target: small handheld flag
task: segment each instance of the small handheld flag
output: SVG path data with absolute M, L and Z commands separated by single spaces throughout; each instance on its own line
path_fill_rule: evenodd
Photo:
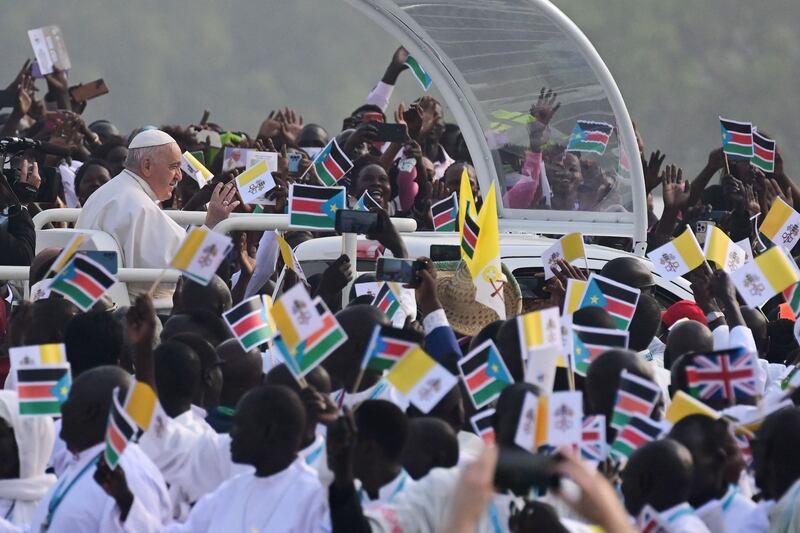
M 508 370 L 493 341 L 489 339 L 477 347 L 464 357 L 458 361 L 461 376 L 470 394 L 470 398 L 476 409 L 480 409 L 498 398 L 503 390 L 514 382 Z
M 119 462 L 123 452 L 129 443 L 136 440 L 141 433 L 135 422 L 132 420 L 118 400 L 119 387 L 112 391 L 112 402 L 110 407 L 105 442 L 104 460 L 110 469 L 114 470 Z
M 188 176 L 197 182 L 198 186 L 202 189 L 213 177 L 213 175 L 191 152 L 187 151 L 182 154 L 181 165 L 181 170 Z
M 480 231 L 476 243 L 473 257 L 467 264 L 473 279 L 473 283 L 476 288 L 475 301 L 495 311 L 499 319 L 504 320 L 506 316 L 506 312 L 503 289 L 507 279 L 503 273 L 500 255 L 499 227 L 497 214 L 496 183 L 492 182 L 489 190 L 478 217 L 478 224 Z
M 458 230 L 456 226 L 458 218 L 458 198 L 455 192 L 452 195 L 432 205 L 431 212 L 435 231 L 449 232 Z
M 687 225 L 686 228 L 678 237 L 647 254 L 648 258 L 653 262 L 653 269 L 665 279 L 670 280 L 681 276 L 693 270 L 704 263 L 705 259 L 703 252 L 694 234 Z
M 244 203 L 254 203 L 255 199 L 262 198 L 268 192 L 273 189 L 276 185 L 266 160 L 262 160 L 257 163 L 235 177 L 235 181 L 240 197 Z
M 271 309 L 271 313 L 283 343 L 293 353 L 300 342 L 313 334 L 320 326 L 322 319 L 319 309 L 314 304 L 308 292 L 303 284 L 295 284 L 275 301 Z
M 583 393 L 579 391 L 555 391 L 546 396 L 545 409 L 540 408 L 539 413 L 540 418 L 538 422 L 537 447 L 544 445 L 555 447 L 564 446 L 579 446 L 582 441 L 583 409 Z
M 579 280 L 572 278 L 568 278 L 565 298 L 564 303 L 564 315 L 571 315 L 580 308 L 588 282 L 588 281 Z
M 578 120 L 569 137 L 566 150 L 574 152 L 591 152 L 603 155 L 608 144 L 611 134 L 613 130 L 613 126 L 607 123 L 584 120 Z
M 760 233 L 767 237 L 772 242 L 789 250 L 792 249 L 800 238 L 800 214 L 780 198 L 776 198 L 771 207 L 767 215 L 759 228 Z
M 16 369 L 17 394 L 19 401 L 19 415 L 24 416 L 59 416 L 61 405 L 67 399 L 71 385 L 70 364 L 56 364 L 54 365 L 47 365 L 20 367 Z
M 390 321 L 392 321 L 395 315 L 402 308 L 396 294 L 392 290 L 389 284 L 383 281 L 371 304 L 386 314 Z
M 82 243 L 86 240 L 87 236 L 86 234 L 78 233 L 72 237 L 67 245 L 63 249 L 49 269 L 46 278 L 50 278 L 55 276 L 59 272 L 67 265 L 79 248 Z
M 585 258 L 585 251 L 582 233 L 570 233 L 562 237 L 550 247 L 542 253 L 542 259 L 545 275 L 545 279 L 549 279 L 555 276 L 554 269 L 558 260 L 563 260 L 571 263 L 573 261 L 579 258 Z
M 157 401 L 157 397 L 155 391 L 146 383 L 134 380 L 126 396 L 124 407 L 127 413 L 136 425 L 141 433 L 145 432 L 150 428 Z
M 382 209 L 381 205 L 365 190 L 357 202 L 354 210 L 365 211 L 370 211 L 374 209 Z
M 385 378 L 413 404 L 424 413 L 428 413 L 456 385 L 459 380 L 420 348 L 415 348 L 396 364 Z
M 800 274 L 794 262 L 781 246 L 774 246 L 741 267 L 730 275 L 738 291 L 749 307 L 758 307 L 772 297 L 786 289 L 800 280 Z
M 531 391 L 527 391 L 524 398 L 515 434 L 514 443 L 523 449 L 533 453 L 536 449 L 537 433 L 537 423 L 540 410 L 540 398 Z
M 388 326 L 376 325 L 374 329 L 361 363 L 361 369 L 369 368 L 380 372 L 389 370 L 412 350 L 419 347 L 413 334 L 405 330 Z
M 636 414 L 631 417 L 621 429 L 612 445 L 611 450 L 613 453 L 624 458 L 629 458 L 638 448 L 647 443 L 658 439 L 661 434 L 662 429 L 658 422 L 647 417 Z
M 19 346 L 9 348 L 10 368 L 17 368 L 23 366 L 36 366 L 67 363 L 65 345 L 53 343 L 51 344 Z
M 195 282 L 204 285 L 208 284 L 233 246 L 232 239 L 227 235 L 215 232 L 205 227 L 192 227 L 188 233 L 169 266 L 176 269 L 180 270 Z
M 608 452 L 608 445 L 606 439 L 606 427 L 604 415 L 591 415 L 583 417 L 580 449 L 582 458 L 589 460 L 601 462 L 606 459 Z
M 409 55 L 406 60 L 405 65 L 407 65 L 414 75 L 415 77 L 422 87 L 424 91 L 428 91 L 432 84 L 432 78 L 421 66 L 415 58 Z
M 324 187 L 295 184 L 290 184 L 289 199 L 289 207 L 290 227 L 319 230 L 333 230 L 335 226 L 335 211 L 345 208 L 346 196 L 344 187 Z
M 750 160 L 753 156 L 753 143 L 752 124 L 749 122 L 743 122 L 727 119 L 719 117 L 720 123 L 723 153 L 734 159 L 745 159 Z
M 470 418 L 470 422 L 475 432 L 484 442 L 491 443 L 495 443 L 495 433 L 493 425 L 493 417 L 496 409 L 486 409 L 479 412 Z
M 619 152 L 619 157 L 617 165 L 615 169 L 615 174 L 621 179 L 625 180 L 629 180 L 631 176 L 631 167 L 630 160 L 624 147 L 620 145 Z
M 796 283 L 789 286 L 783 291 L 783 295 L 792 312 L 796 317 L 800 316 L 800 283 Z
M 629 335 L 627 331 L 614 329 L 588 327 L 572 325 L 573 343 L 573 356 L 575 373 L 582 376 L 586 376 L 590 364 L 604 351 L 614 348 L 627 348 Z
M 704 248 L 704 254 L 707 260 L 714 263 L 723 270 L 729 273 L 735 271 L 746 262 L 747 255 L 746 251 L 733 242 L 724 231 L 715 226 L 710 226 L 710 230 L 706 237 Z
M 244 350 L 248 351 L 259 346 L 269 340 L 275 335 L 277 328 L 270 312 L 272 302 L 269 296 L 257 295 L 245 300 L 223 315 L 226 322 Z
M 274 344 L 284 359 L 288 367 L 297 378 L 301 378 L 318 365 L 341 345 L 347 341 L 347 335 L 321 298 L 317 297 L 313 300 L 314 310 L 319 319 L 314 325 L 312 333 L 301 338 L 294 349 L 290 349 L 282 338 L 283 332 L 276 317 L 281 334 L 275 337 Z
M 293 250 L 285 239 L 275 231 L 275 239 L 278 245 L 281 257 L 286 267 L 296 273 L 301 280 L 306 280 L 306 277 L 298 259 L 296 257 Z
M 524 361 L 529 358 L 532 351 L 543 346 L 551 345 L 561 347 L 562 343 L 559 312 L 557 307 L 552 307 L 517 316 L 520 342 L 520 349 Z
M 705 404 L 682 391 L 678 389 L 675 393 L 665 414 L 665 420 L 674 425 L 679 421 L 687 416 L 695 414 L 701 414 L 710 418 L 716 419 L 720 418 L 720 413 Z
M 692 364 L 686 367 L 686 373 L 687 383 L 692 396 L 701 400 L 718 399 L 733 401 L 737 399 L 748 399 L 756 397 L 756 361 L 752 354 L 748 353 L 743 346 L 735 349 L 723 350 L 700 355 L 693 355 Z
M 458 217 L 459 223 L 458 227 L 461 234 L 461 241 L 463 244 L 464 238 L 464 233 L 465 217 L 469 214 L 472 219 L 474 228 L 474 238 L 470 247 L 470 252 L 468 256 L 462 249 L 462 259 L 471 259 L 477 239 L 478 234 L 477 223 L 478 214 L 476 204 L 473 195 L 471 183 L 466 165 L 462 170 L 458 195 Z
M 60 294 L 84 311 L 88 311 L 117 280 L 115 276 L 109 272 L 101 265 L 88 257 L 78 253 L 56 276 L 50 285 L 50 290 Z
M 637 414 L 648 418 L 653 411 L 661 392 L 659 386 L 650 380 L 640 377 L 627 371 L 623 370 L 620 376 L 620 383 L 610 425 L 618 430 L 626 425 L 631 417 Z
M 325 186 L 329 187 L 337 185 L 352 168 L 353 164 L 344 152 L 340 148 L 335 138 L 313 159 L 312 164 L 320 180 Z
M 636 308 L 641 291 L 605 277 L 592 273 L 589 277 L 588 283 L 581 304 L 579 308 L 595 306 L 605 309 L 610 315 L 619 329 L 627 330 Z
M 767 173 L 773 173 L 775 168 L 776 146 L 776 142 L 762 135 L 754 129 L 753 134 L 753 155 L 751 159 L 751 164 L 756 167 Z

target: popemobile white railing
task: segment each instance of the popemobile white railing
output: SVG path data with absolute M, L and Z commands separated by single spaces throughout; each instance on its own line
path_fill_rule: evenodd
M 282 231 L 290 229 L 288 214 L 257 214 L 233 213 L 229 218 L 220 222 L 213 230 L 226 234 L 233 231 L 253 231 L 276 230 Z M 76 208 L 47 209 L 32 218 L 37 233 L 49 231 L 41 228 L 50 223 L 57 222 L 66 222 L 75 223 L 82 209 Z M 154 282 L 162 273 L 161 269 L 143 268 L 119 268 L 117 275 L 119 282 Z M 204 223 L 206 213 L 201 211 L 185 211 L 165 210 L 164 213 L 182 226 L 200 225 Z M 27 281 L 29 277 L 29 266 L 0 266 L 0 281 Z M 356 263 L 356 242 L 355 235 L 342 235 L 342 251 L 349 256 L 352 264 Z M 399 233 L 415 232 L 417 226 L 416 220 L 407 218 L 390 218 Z M 180 275 L 178 270 L 169 270 L 161 277 L 164 282 L 176 282 Z M 349 287 L 344 293 L 349 295 Z M 26 283 L 26 297 L 28 288 Z

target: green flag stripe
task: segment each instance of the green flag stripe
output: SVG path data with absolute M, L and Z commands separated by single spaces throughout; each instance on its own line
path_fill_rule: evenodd
M 314 366 L 319 361 L 329 354 L 339 341 L 343 339 L 343 333 L 341 329 L 337 327 L 333 331 L 323 338 L 308 351 L 304 355 L 300 368 L 302 372 Z
M 19 410 L 21 415 L 31 415 L 60 414 L 60 403 L 55 400 L 51 401 L 36 401 L 32 402 L 22 401 L 19 402 Z
M 244 336 L 241 340 L 243 345 L 247 346 L 246 350 L 250 350 L 250 349 L 259 345 L 265 342 L 269 339 L 269 328 L 261 328 L 251 332 Z
M 80 307 L 84 309 L 89 307 L 93 304 L 93 300 L 90 295 L 87 294 L 77 286 L 67 282 L 59 283 L 57 287 L 50 287 L 62 293 L 69 298 Z
M 751 157 L 753 154 L 753 150 L 751 145 L 747 145 L 743 146 L 737 144 L 729 143 L 724 146 L 723 150 L 727 154 L 739 155 Z
M 318 176 L 323 183 L 327 186 L 332 186 L 336 184 L 336 181 L 332 175 L 328 171 L 322 163 L 322 161 L 317 161 L 314 165 Z
M 506 384 L 499 380 L 493 380 L 482 388 L 472 393 L 474 400 L 477 405 L 481 405 L 489 401 L 502 392 L 506 386 Z
M 334 229 L 334 221 L 326 215 L 316 215 L 293 213 L 292 212 L 290 220 L 290 225 L 307 226 L 323 229 Z

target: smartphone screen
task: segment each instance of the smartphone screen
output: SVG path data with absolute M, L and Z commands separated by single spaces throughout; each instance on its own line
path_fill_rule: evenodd
M 302 158 L 302 154 L 296 153 L 289 153 L 287 157 L 288 157 L 288 171 L 292 173 L 297 173 L 299 170 L 299 165 Z
M 411 259 L 403 259 L 382 257 L 378 259 L 376 267 L 376 280 L 381 281 L 400 282 L 398 283 L 412 284 L 418 282 L 418 273 L 423 267 L 422 263 Z
M 109 90 L 103 79 L 99 79 L 92 82 L 71 87 L 69 90 L 70 94 L 75 101 L 86 101 L 108 93 Z
M 337 210 L 336 215 L 335 228 L 337 232 L 342 233 L 366 234 L 374 231 L 378 223 L 378 213 L 368 211 L 352 210 Z
M 376 139 L 379 141 L 388 142 L 396 142 L 400 143 L 406 141 L 406 127 L 402 124 L 393 124 L 378 122 L 373 122 L 377 129 Z
M 84 255 L 98 263 L 111 273 L 116 274 L 118 270 L 118 260 L 116 251 L 90 250 L 81 250 L 75 253 Z
M 460 246 L 456 245 L 451 245 L 431 244 L 430 249 L 430 257 L 432 261 L 459 261 L 461 258 Z

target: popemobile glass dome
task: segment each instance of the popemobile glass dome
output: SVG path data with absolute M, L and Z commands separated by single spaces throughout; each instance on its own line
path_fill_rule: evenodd
M 632 124 L 618 88 L 598 53 L 576 25 L 548 0 L 442 0 L 432 1 L 382 0 L 348 0 L 395 36 L 428 71 L 444 98 L 451 114 L 461 129 L 473 159 L 484 196 L 492 182 L 498 183 L 498 206 L 502 230 L 563 233 L 576 230 L 587 234 L 628 236 L 634 239 L 636 252 L 643 253 L 646 231 L 646 205 L 641 163 Z M 529 204 L 512 209 L 502 196 L 520 180 L 530 179 L 530 163 L 525 165 L 529 145 L 528 132 L 529 112 L 544 86 L 556 92 L 561 106 L 550 123 L 551 135 L 545 149 L 537 195 Z M 553 187 L 553 180 L 566 180 L 557 162 L 568 167 L 564 149 L 579 120 L 592 123 L 582 129 L 594 139 L 611 129 L 604 152 L 579 152 L 583 183 L 577 186 L 580 200 L 556 210 L 552 199 L 564 187 Z

